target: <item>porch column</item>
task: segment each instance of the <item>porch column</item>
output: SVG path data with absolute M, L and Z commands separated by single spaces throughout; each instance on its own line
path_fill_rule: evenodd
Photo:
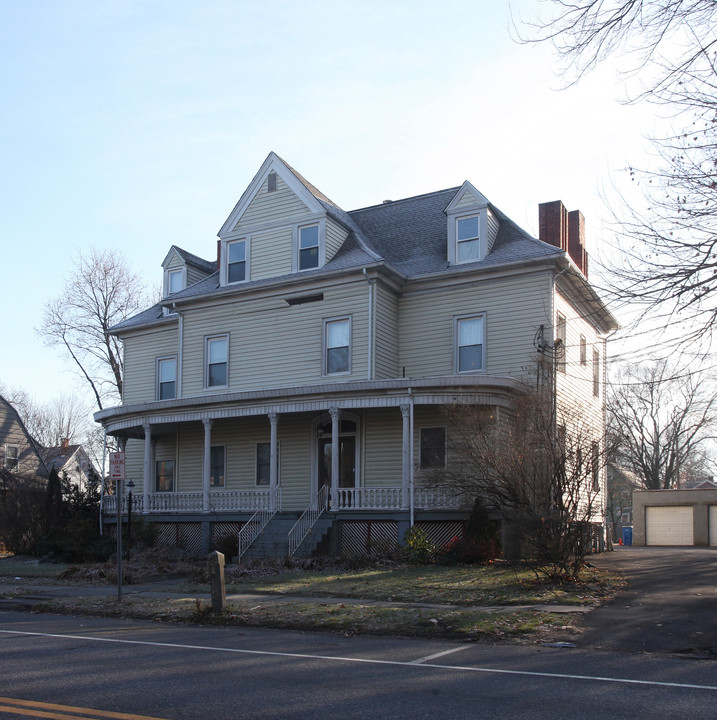
M 152 470 L 152 440 L 151 427 L 149 423 L 143 423 L 144 437 L 144 450 L 143 495 L 143 514 L 148 514 L 150 506 L 149 501 L 150 487 L 152 483 L 152 479 L 153 475 Z
M 410 406 L 403 403 L 400 407 L 402 418 L 402 509 L 409 510 L 409 491 L 411 462 L 410 447 Z
M 329 412 L 331 417 L 332 427 L 332 456 L 331 479 L 331 507 L 334 511 L 339 509 L 339 499 L 338 494 L 340 466 L 340 422 L 341 410 L 337 407 L 330 407 Z
M 271 411 L 268 415 L 270 423 L 270 480 L 271 502 L 271 509 L 275 511 L 277 502 L 276 492 L 278 487 L 278 413 Z
M 211 431 L 213 419 L 203 419 L 202 422 L 204 426 L 204 445 L 203 468 L 202 476 L 203 496 L 203 506 L 202 511 L 207 514 L 210 509 L 210 484 L 211 462 Z

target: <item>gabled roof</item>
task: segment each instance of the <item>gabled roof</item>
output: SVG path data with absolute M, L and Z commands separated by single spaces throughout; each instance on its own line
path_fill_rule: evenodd
M 50 469 L 45 465 L 42 453 L 42 448 L 28 431 L 20 415 L 11 403 L 5 399 L 1 394 L 0 396 L 0 405 L 4 405 L 13 418 L 24 435 L 29 445 L 32 449 L 40 463 L 44 467 L 46 472 Z M 1 426 L 0 429 L 0 442 L 5 442 L 5 435 Z
M 205 260 L 196 255 L 174 245 L 172 245 L 161 265 L 165 268 L 172 254 L 175 253 L 181 258 L 185 265 L 194 267 L 205 273 L 213 273 L 216 269 L 216 263 L 211 261 Z
M 570 265 L 567 255 L 560 249 L 536 239 L 523 230 L 493 205 L 467 181 L 460 186 L 347 212 L 343 210 L 272 151 L 266 159 L 219 232 L 220 237 L 230 232 L 258 191 L 269 172 L 277 172 L 312 212 L 321 211 L 345 228 L 349 234 L 338 252 L 319 269 L 243 283 L 239 286 L 221 287 L 218 274 L 213 263 L 191 256 L 207 267 L 211 266 L 213 272 L 204 279 L 165 299 L 164 306 L 218 293 L 244 292 L 257 288 L 328 275 L 341 270 L 360 269 L 369 265 L 381 265 L 403 279 L 420 279 L 438 275 L 455 276 L 484 269 L 491 270 L 518 264 L 553 260 L 562 268 Z M 469 193 L 476 205 L 487 206 L 499 223 L 499 229 L 489 253 L 480 261 L 450 265 L 448 261 L 448 214 Z M 158 305 L 116 326 L 113 330 L 121 330 L 163 320 L 162 305 Z M 583 276 L 573 279 L 573 287 L 580 289 L 606 318 L 603 325 L 612 327 L 614 320 Z

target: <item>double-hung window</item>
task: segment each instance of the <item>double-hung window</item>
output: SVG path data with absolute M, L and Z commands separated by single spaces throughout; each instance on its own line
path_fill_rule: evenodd
M 210 449 L 210 483 L 211 487 L 225 487 L 225 446 L 212 446 Z
M 421 428 L 420 433 L 420 469 L 441 469 L 445 468 L 446 462 L 446 431 L 445 427 L 434 427 L 430 428 Z
M 205 378 L 205 383 L 206 387 L 223 387 L 228 385 L 228 336 L 224 335 L 206 338 L 206 350 L 205 355 L 206 359 Z
M 485 315 L 476 315 L 465 317 L 456 318 L 455 333 L 456 342 L 455 353 L 456 358 L 455 364 L 457 373 L 480 371 L 484 370 L 485 326 Z
M 600 389 L 600 357 L 598 349 L 593 349 L 593 393 L 594 397 L 599 397 Z
M 473 216 L 456 218 L 456 259 L 458 263 L 474 261 L 480 259 L 480 218 L 478 214 Z
M 5 469 L 11 472 L 17 471 L 19 462 L 19 446 L 15 445 L 5 444 Z
M 566 373 L 566 317 L 559 313 L 558 312 L 557 317 L 555 335 L 555 347 L 554 351 L 556 356 L 557 369 L 562 373 Z
M 167 270 L 167 281 L 166 294 L 168 295 L 179 292 L 183 289 L 183 281 L 184 273 L 182 269 Z
M 271 442 L 260 442 L 256 444 L 256 465 L 255 482 L 257 486 L 270 486 L 271 454 Z M 279 469 L 279 461 L 280 449 L 279 444 L 277 444 L 277 476 Z
M 350 318 L 339 318 L 324 321 L 324 340 L 325 348 L 324 371 L 326 375 L 350 372 L 351 338 L 351 323 Z
M 247 250 L 247 244 L 245 239 L 232 241 L 227 243 L 227 251 L 226 255 L 227 261 L 227 283 L 231 283 L 242 282 L 246 280 Z
M 159 358 L 157 362 L 157 399 L 161 400 L 174 399 L 176 395 L 177 363 L 176 357 L 168 357 L 166 358 Z
M 319 225 L 315 224 L 298 228 L 298 269 L 303 270 L 315 268 L 319 267 Z
M 156 463 L 156 492 L 174 492 L 174 460 L 158 460 Z

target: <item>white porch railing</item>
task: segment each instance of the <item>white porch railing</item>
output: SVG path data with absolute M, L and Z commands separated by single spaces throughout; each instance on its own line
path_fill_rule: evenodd
M 278 487 L 277 489 L 270 491 L 270 500 L 268 506 L 257 510 L 252 516 L 241 528 L 238 534 L 238 555 L 240 559 L 276 513 L 280 504 L 280 492 Z
M 332 510 L 399 510 L 402 506 L 402 489 L 395 487 L 360 487 L 358 488 L 338 488 L 337 496 L 332 503 Z
M 404 505 L 401 487 L 361 487 L 357 488 L 340 488 L 330 508 L 336 511 L 363 510 L 377 510 L 394 511 L 404 509 L 410 504 L 407 498 Z M 273 505 L 271 490 L 225 490 L 210 492 L 210 511 L 215 512 L 253 512 L 268 510 L 272 508 L 281 509 L 280 495 L 276 494 Z M 165 492 L 149 494 L 149 513 L 201 513 L 203 509 L 203 492 Z M 414 488 L 414 508 L 427 510 L 460 509 L 465 507 L 465 500 L 444 490 L 432 488 Z M 103 513 L 107 515 L 116 515 L 116 496 L 104 496 Z M 142 493 L 134 493 L 132 513 L 143 513 L 144 505 Z M 122 499 L 123 512 L 127 512 L 127 496 Z
M 311 530 L 319 518 L 326 510 L 328 506 L 329 492 L 329 486 L 323 485 L 317 494 L 313 497 L 309 507 L 305 510 L 291 529 L 288 535 L 289 551 L 289 556 L 293 556 L 301 543 Z

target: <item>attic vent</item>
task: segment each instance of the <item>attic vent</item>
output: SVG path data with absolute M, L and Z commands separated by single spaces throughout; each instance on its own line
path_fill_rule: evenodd
M 267 191 L 272 192 L 277 190 L 277 176 L 275 172 L 271 172 L 268 176 L 267 187 Z
M 389 199 L 387 199 L 383 201 L 383 204 L 391 204 L 393 201 Z
M 317 294 L 294 297 L 285 299 L 288 305 L 292 306 L 314 302 L 322 301 L 324 297 L 323 293 L 319 293 Z

